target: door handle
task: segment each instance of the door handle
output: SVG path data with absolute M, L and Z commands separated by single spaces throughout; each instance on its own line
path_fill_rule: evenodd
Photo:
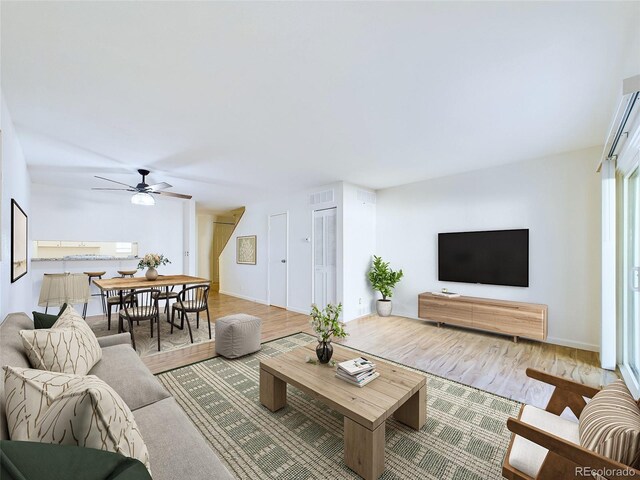
M 282 263 L 286 263 L 286 259 L 282 259 L 281 262 Z
M 631 290 L 635 292 L 640 292 L 640 267 L 633 267 L 631 271 L 632 278 L 631 279 Z

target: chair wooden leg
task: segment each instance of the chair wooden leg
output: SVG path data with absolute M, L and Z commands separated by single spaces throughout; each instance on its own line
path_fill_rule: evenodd
M 172 308 L 171 313 L 171 322 L 170 333 L 173 334 L 174 322 L 176 308 Z
M 207 306 L 206 312 L 207 316 L 208 331 L 209 335 L 209 339 L 213 338 L 212 337 L 211 325 L 210 318 L 210 314 Z
M 181 329 L 184 329 L 184 321 L 186 313 L 185 311 L 181 311 Z
M 159 353 L 161 350 L 161 346 L 160 329 L 161 331 L 160 322 L 160 315 L 158 311 L 157 320 L 157 337 L 158 349 Z
M 136 349 L 134 333 L 133 323 L 131 319 L 129 317 L 128 321 L 129 327 L 129 331 L 131 338 L 133 348 Z
M 109 306 L 107 312 L 108 330 L 112 329 L 111 328 L 111 306 Z M 121 333 L 120 329 L 118 329 L 118 333 Z
M 184 317 L 183 318 L 183 323 L 186 316 L 186 322 L 188 327 L 190 338 L 191 343 L 194 343 L 192 331 L 189 319 L 186 311 L 183 312 Z
M 153 338 L 153 332 L 154 328 L 153 330 L 154 319 L 152 318 L 150 322 L 150 337 Z
M 200 329 L 199 328 L 200 314 L 199 310 L 197 313 L 196 311 L 196 328 Z

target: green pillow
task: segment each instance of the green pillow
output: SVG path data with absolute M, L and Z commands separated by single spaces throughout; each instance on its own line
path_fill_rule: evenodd
M 72 479 L 93 480 L 151 480 L 149 473 L 143 464 L 137 460 L 117 453 L 75 446 L 30 442 L 2 440 L 0 444 L 0 479 L 5 480 L 68 480 Z
M 64 303 L 61 307 L 59 313 L 56 315 L 47 314 L 34 311 L 33 312 L 34 329 L 48 329 L 52 327 L 66 308 L 68 304 Z

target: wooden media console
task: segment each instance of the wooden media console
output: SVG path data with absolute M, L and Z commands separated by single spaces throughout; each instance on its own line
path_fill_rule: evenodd
M 517 341 L 519 336 L 537 340 L 545 340 L 547 336 L 547 305 L 462 296 L 454 297 L 448 297 L 426 292 L 419 294 L 418 300 L 419 304 L 418 313 L 419 318 L 435 322 L 439 325 L 448 324 L 483 330 L 511 336 Z

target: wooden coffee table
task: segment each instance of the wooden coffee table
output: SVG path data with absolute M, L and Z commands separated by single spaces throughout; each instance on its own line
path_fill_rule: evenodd
M 306 357 L 316 358 L 315 344 L 310 344 L 260 362 L 260 402 L 273 413 L 286 405 L 288 383 L 319 399 L 330 407 L 344 415 L 344 455 L 346 465 L 367 480 L 378 478 L 384 472 L 385 434 L 385 420 L 392 415 L 399 421 L 417 430 L 421 429 L 426 420 L 426 377 L 381 360 L 375 360 L 377 370 L 381 375 L 369 384 L 361 388 L 335 377 L 336 367 L 305 363 Z M 333 359 L 339 362 L 359 357 L 360 353 L 334 344 Z

